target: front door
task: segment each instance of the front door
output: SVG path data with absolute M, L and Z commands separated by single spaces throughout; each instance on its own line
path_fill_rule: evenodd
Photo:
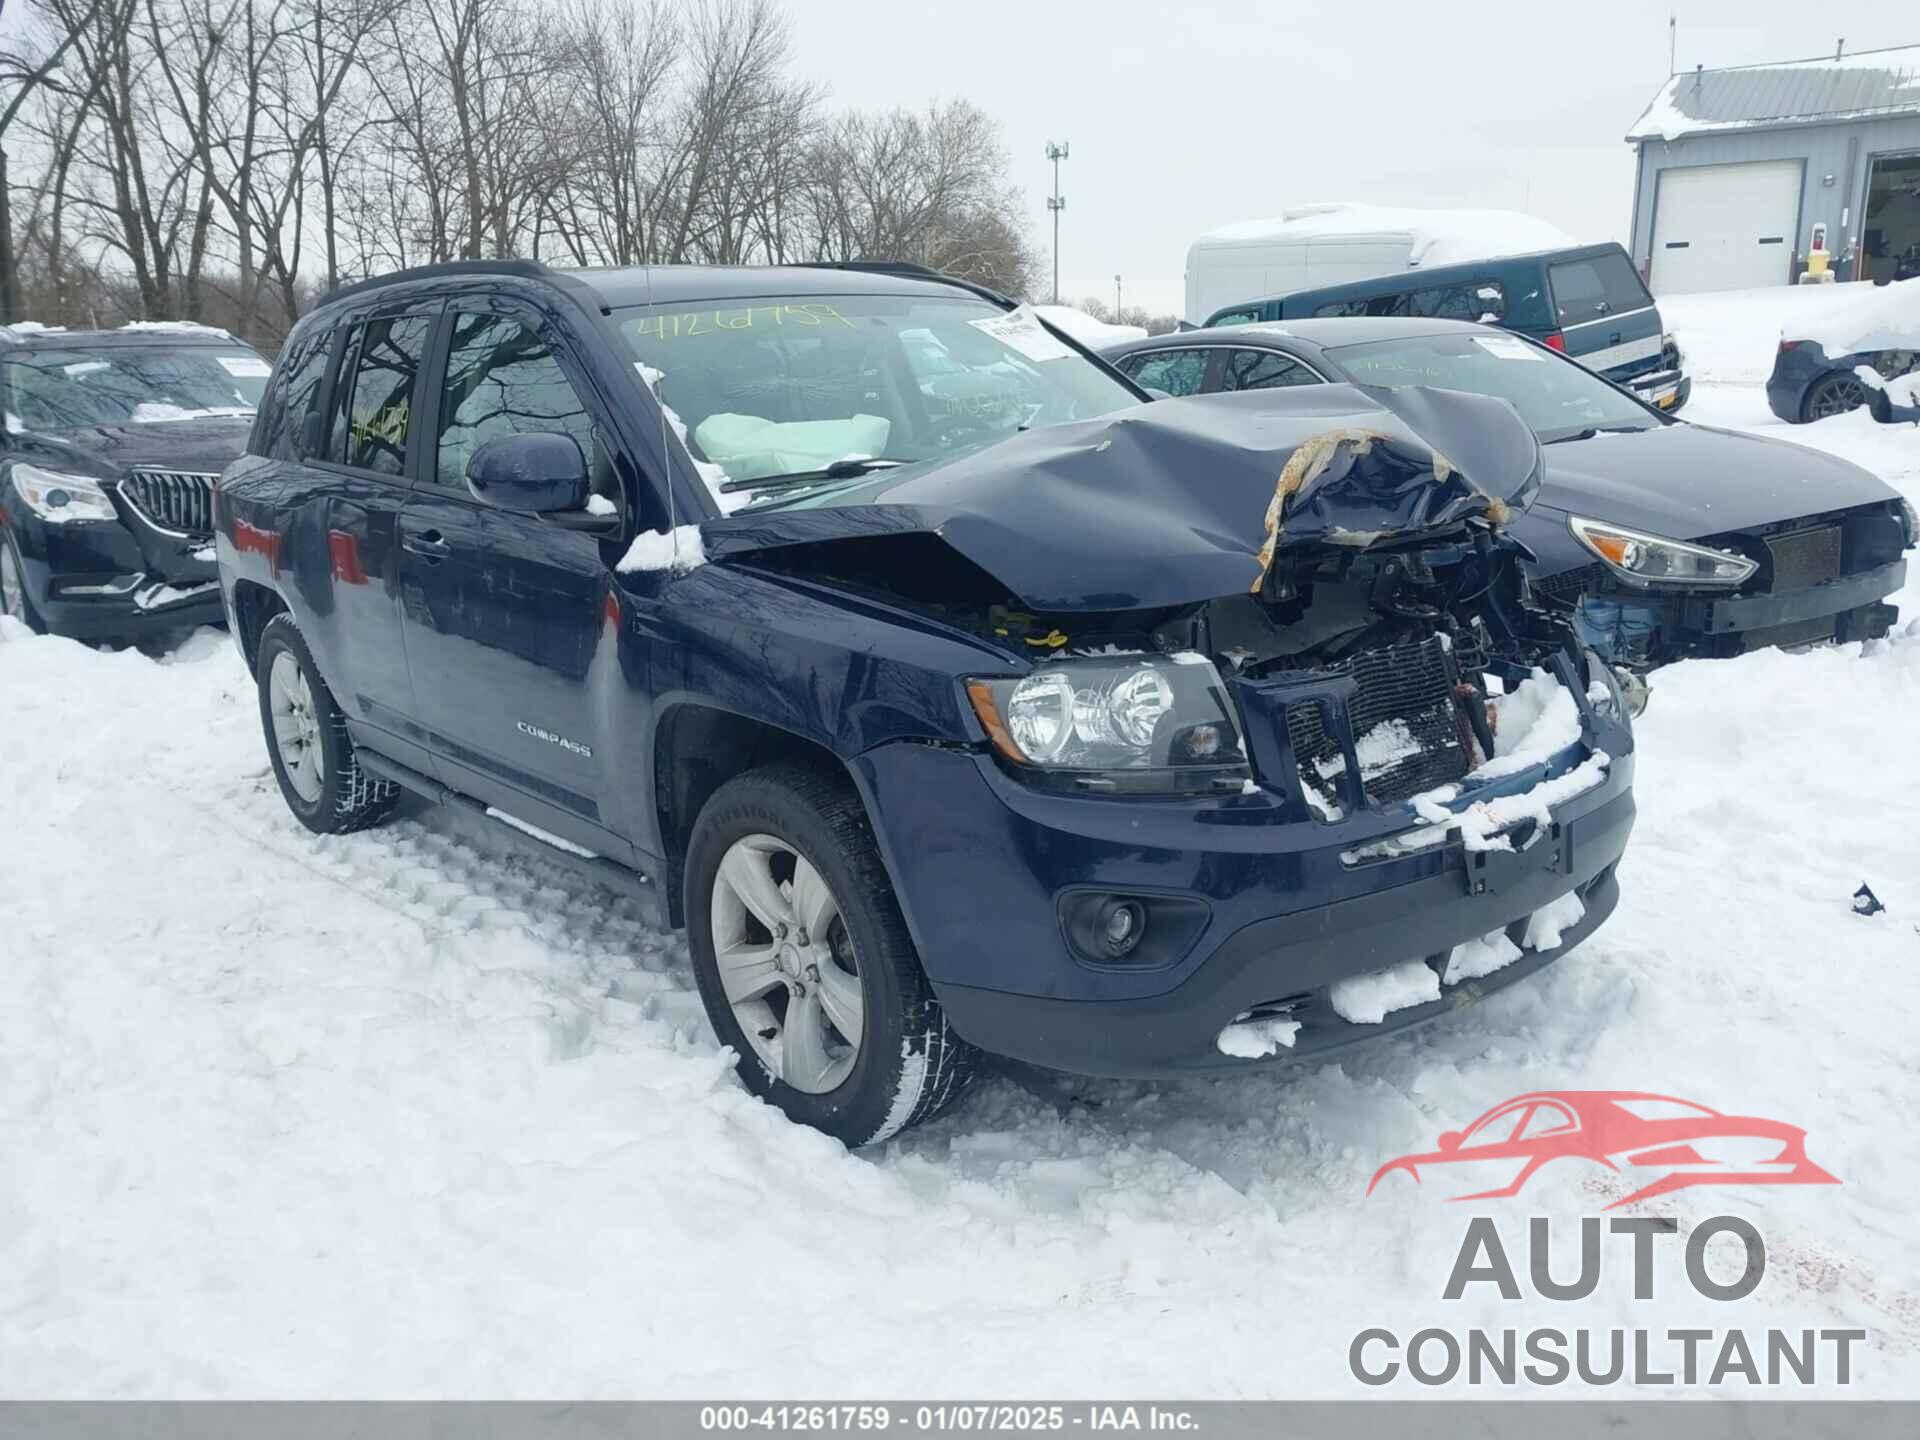
M 465 487 L 466 464 L 477 447 L 494 436 L 534 430 L 571 436 L 591 462 L 597 446 L 594 421 L 554 347 L 555 337 L 533 313 L 460 308 L 453 308 L 433 446 L 400 520 L 401 571 L 407 645 L 416 706 L 443 782 L 600 853 L 619 853 L 606 834 L 598 797 L 607 762 L 591 703 L 602 669 L 617 664 L 609 567 L 599 539 L 480 502 Z

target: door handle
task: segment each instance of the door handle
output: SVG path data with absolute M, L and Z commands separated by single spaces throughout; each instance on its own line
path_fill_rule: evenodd
M 403 550 L 430 560 L 438 560 L 451 554 L 451 547 L 438 530 L 429 529 L 421 532 L 410 532 L 403 534 L 401 542 Z

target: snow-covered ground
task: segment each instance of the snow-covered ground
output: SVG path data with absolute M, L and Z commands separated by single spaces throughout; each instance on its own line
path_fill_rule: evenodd
M 226 638 L 203 632 L 162 660 L 0 633 L 0 1266 L 0 1395 L 713 1395 L 1332 1396 L 1356 1394 L 1346 1347 L 1361 1328 L 1863 1327 L 1854 1394 L 1920 1396 L 1920 1259 L 1912 1219 L 1920 967 L 1920 626 L 1886 644 L 1681 665 L 1661 672 L 1640 731 L 1639 825 L 1623 868 L 1620 910 L 1581 951 L 1483 1004 L 1335 1060 L 1179 1085 L 995 1077 L 954 1114 L 875 1152 L 851 1154 L 746 1096 L 704 1024 L 679 939 L 648 932 L 622 901 L 526 854 L 511 835 L 436 811 L 346 839 L 314 839 L 289 818 L 270 778 L 251 684 Z M 1631 1299 L 1625 1241 L 1588 1301 L 1440 1299 L 1470 1214 L 1495 1215 L 1517 1259 L 1528 1214 L 1564 1221 L 1556 1273 L 1573 1270 L 1573 1223 L 1639 1183 L 1582 1171 L 1544 1177 L 1519 1200 L 1455 1206 L 1408 1186 L 1365 1195 L 1375 1168 L 1523 1091 L 1574 1088 L 1650 1090 L 1797 1124 L 1838 1187 L 1684 1191 L 1631 1209 L 1695 1222 L 1728 1211 L 1760 1227 L 1771 1262 L 1757 1292 L 1731 1304 L 1693 1298 L 1674 1252 L 1661 1251 L 1654 1303 Z M 1668 301 L 1700 380 L 1690 415 L 1850 454 L 1920 496 L 1920 434 L 1852 415 L 1811 427 L 1773 426 L 1755 382 L 1768 361 L 1689 330 L 1690 306 Z M 1862 881 L 1888 906 L 1870 920 L 1849 910 Z

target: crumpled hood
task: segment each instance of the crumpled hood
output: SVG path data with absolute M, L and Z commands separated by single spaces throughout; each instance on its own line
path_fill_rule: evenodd
M 1894 498 L 1896 493 L 1873 473 L 1838 457 L 1795 444 L 1692 424 L 1677 424 L 1640 432 L 1609 434 L 1544 447 L 1546 470 L 1535 508 L 1578 514 L 1673 538 L 1693 539 Z
M 705 546 L 710 559 L 860 536 L 931 531 L 1035 610 L 1049 613 L 1171 607 L 1246 592 L 1260 574 L 1270 506 L 1294 453 L 1332 431 L 1380 438 L 1372 443 L 1321 444 L 1323 464 L 1295 467 L 1295 489 L 1282 499 L 1274 541 L 1279 554 L 1308 547 L 1344 548 L 1461 531 L 1469 521 L 1525 508 L 1540 483 L 1540 449 L 1532 432 L 1504 400 L 1449 391 L 1330 385 L 1159 401 L 1091 420 L 1030 431 L 949 461 L 915 465 L 794 505 L 704 523 Z

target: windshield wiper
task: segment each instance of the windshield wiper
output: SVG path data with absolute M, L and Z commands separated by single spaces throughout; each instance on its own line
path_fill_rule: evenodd
M 791 472 L 773 476 L 727 480 L 719 487 L 723 494 L 746 491 L 772 493 L 814 485 L 821 482 L 856 478 L 874 471 L 910 463 L 902 459 L 875 457 L 846 457 L 814 470 Z

